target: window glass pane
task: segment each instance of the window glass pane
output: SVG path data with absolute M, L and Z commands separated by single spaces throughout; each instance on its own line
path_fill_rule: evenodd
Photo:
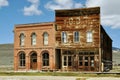
M 47 45 L 48 43 L 48 33 L 45 32 L 44 35 L 44 45 Z
M 66 32 L 62 32 L 62 42 L 65 43 L 67 42 L 67 36 Z
M 83 66 L 83 62 L 79 62 L 79 66 Z
M 91 56 L 90 59 L 91 60 L 90 64 L 93 68 L 94 66 L 94 56 Z
M 85 66 L 88 66 L 88 62 L 85 62 Z
M 43 57 L 43 66 L 49 66 L 49 54 L 48 53 L 44 53 L 42 59 Z
M 88 60 L 88 57 L 85 57 L 85 60 Z
M 20 45 L 23 46 L 24 44 L 24 34 L 20 34 Z
M 36 45 L 36 34 L 34 32 L 32 35 L 32 45 Z
M 83 59 L 83 57 L 81 56 L 79 56 L 79 61 L 82 61 Z
M 64 62 L 64 66 L 67 66 L 67 62 Z
M 92 42 L 92 33 L 93 32 L 89 31 L 87 33 L 87 42 Z
M 64 66 L 67 66 L 67 56 L 64 56 Z
M 19 56 L 19 65 L 21 66 L 25 66 L 25 54 L 22 52 Z
M 74 34 L 74 40 L 75 42 L 79 42 L 79 32 L 77 30 Z
M 68 56 L 68 66 L 72 66 L 72 57 L 70 56 Z

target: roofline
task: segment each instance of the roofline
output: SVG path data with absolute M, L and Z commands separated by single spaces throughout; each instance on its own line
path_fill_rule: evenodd
M 21 27 L 26 27 L 35 26 L 42 25 L 40 26 L 44 25 L 42 26 L 53 24 L 55 24 L 55 22 L 42 22 L 38 23 L 33 23 L 21 24 L 17 24 L 14 26 L 18 28 Z
M 111 40 L 112 41 L 113 41 L 111 37 L 109 36 L 105 30 L 102 25 L 100 25 L 102 29 L 103 29 L 105 33 Z
M 72 10 L 79 10 L 90 9 L 101 8 L 98 6 L 96 7 L 91 7 L 81 8 L 69 9 L 59 9 L 54 11 L 60 11 L 69 10 L 67 11 Z

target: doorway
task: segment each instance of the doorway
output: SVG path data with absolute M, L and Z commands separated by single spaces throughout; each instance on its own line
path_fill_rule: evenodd
M 30 69 L 35 70 L 37 69 L 37 54 L 35 52 L 31 54 L 30 57 Z

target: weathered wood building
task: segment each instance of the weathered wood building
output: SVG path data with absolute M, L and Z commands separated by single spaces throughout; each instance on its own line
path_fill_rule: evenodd
M 105 67 L 107 67 L 112 70 L 112 41 L 110 37 L 107 34 L 101 25 L 100 20 L 100 10 L 99 6 L 94 8 L 86 8 L 78 9 L 60 10 L 56 10 L 55 13 L 55 22 L 49 23 L 41 23 L 17 25 L 15 26 L 15 30 L 14 53 L 14 67 L 16 71 L 19 70 L 53 70 L 74 71 L 103 71 Z

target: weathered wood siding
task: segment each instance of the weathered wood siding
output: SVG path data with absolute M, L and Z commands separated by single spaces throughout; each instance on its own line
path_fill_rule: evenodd
M 56 36 L 56 46 L 61 47 L 69 47 L 67 46 L 74 48 L 90 48 L 94 47 L 98 48 L 99 46 L 100 38 L 99 40 L 100 26 L 100 8 L 97 7 L 97 8 L 78 9 L 70 10 L 56 10 L 56 31 L 57 29 Z M 86 40 L 86 35 L 87 31 L 92 31 L 93 35 L 93 42 L 91 43 L 87 43 Z M 67 32 L 67 42 L 66 44 L 62 44 L 61 37 L 61 32 L 63 31 Z M 74 43 L 73 36 L 74 38 L 74 33 L 75 31 L 79 31 L 80 35 L 80 42 L 78 43 Z

